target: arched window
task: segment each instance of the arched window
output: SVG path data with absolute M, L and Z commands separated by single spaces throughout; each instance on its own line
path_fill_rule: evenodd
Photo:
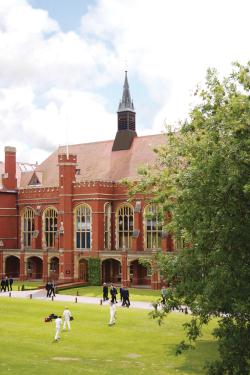
M 174 239 L 174 249 L 177 251 L 183 250 L 184 248 L 184 240 L 183 235 L 182 237 L 180 233 L 179 235 L 176 235 Z
M 110 203 L 106 203 L 104 207 L 104 249 L 110 249 L 111 247 L 111 205 Z
M 85 204 L 78 206 L 75 211 L 75 217 L 76 247 L 78 249 L 90 249 L 91 247 L 91 242 L 92 220 L 92 214 L 91 210 L 89 206 Z
M 127 205 L 123 205 L 118 209 L 117 218 L 117 230 L 118 234 L 117 239 L 117 244 L 118 248 L 128 248 L 128 249 L 132 247 L 132 238 L 134 226 L 134 214 L 133 209 L 131 206 Z
M 162 230 L 162 209 L 156 204 L 151 204 L 146 207 L 144 211 L 145 225 L 145 244 L 147 249 L 155 249 L 153 248 L 159 249 L 161 248 Z
M 55 208 L 47 208 L 44 213 L 44 235 L 45 239 L 46 247 L 52 248 L 55 247 L 55 241 L 57 233 L 57 212 Z
M 32 243 L 32 235 L 34 231 L 34 211 L 30 208 L 25 208 L 23 216 L 23 241 L 24 247 L 31 247 Z

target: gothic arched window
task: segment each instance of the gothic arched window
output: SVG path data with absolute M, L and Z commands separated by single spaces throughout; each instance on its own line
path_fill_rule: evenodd
M 29 208 L 25 208 L 23 215 L 23 241 L 24 247 L 31 247 L 32 243 L 32 237 L 34 230 L 34 213 L 33 209 Z
M 104 249 L 110 249 L 111 247 L 111 205 L 110 203 L 106 203 L 104 206 Z
M 43 216 L 44 239 L 47 247 L 51 248 L 55 247 L 55 241 L 57 233 L 57 210 L 54 208 L 50 207 L 45 210 Z
M 134 227 L 134 213 L 133 208 L 129 205 L 123 205 L 118 209 L 117 214 L 116 222 L 117 230 L 117 247 L 120 248 L 126 248 L 130 249 L 132 246 L 132 238 Z
M 88 205 L 84 204 L 81 205 L 76 207 L 75 212 L 75 222 L 76 244 L 76 248 L 79 249 L 90 249 L 91 247 L 91 243 L 92 221 L 92 213 L 91 209 Z
M 147 206 L 146 207 L 144 211 L 144 221 L 145 244 L 147 249 L 160 249 L 161 247 L 162 231 L 162 210 L 160 206 L 156 204 L 151 204 Z

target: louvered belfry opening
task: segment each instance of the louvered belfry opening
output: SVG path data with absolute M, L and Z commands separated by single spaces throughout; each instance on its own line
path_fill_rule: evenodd
M 118 131 L 123 130 L 130 130 L 135 131 L 135 112 L 126 111 L 124 112 L 119 112 L 118 115 Z

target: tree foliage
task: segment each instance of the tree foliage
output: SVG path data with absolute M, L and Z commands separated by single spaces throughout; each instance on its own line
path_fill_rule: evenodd
M 179 132 L 168 130 L 165 145 L 156 150 L 158 156 L 156 164 L 150 168 L 141 168 L 140 173 L 142 178 L 139 183 L 128 183 L 131 196 L 138 194 L 150 195 L 153 200 L 162 204 L 165 212 L 171 214 L 171 221 L 166 223 L 166 228 L 177 239 L 182 239 L 184 246 L 173 254 L 158 254 L 158 265 L 167 280 L 174 286 L 168 296 L 167 303 L 163 312 L 154 311 L 154 317 L 162 320 L 174 305 L 187 304 L 193 312 L 192 321 L 185 326 L 189 343 L 182 342 L 176 351 L 180 352 L 191 344 L 200 336 L 202 327 L 213 317 L 218 317 L 218 328 L 213 332 L 218 341 L 219 359 L 207 365 L 207 374 L 218 374 L 243 375 L 249 373 L 250 343 L 250 127 L 250 62 L 245 66 L 236 63 L 231 74 L 221 81 L 215 70 L 208 70 L 205 87 L 197 90 L 198 104 L 192 109 L 189 119 L 182 123 Z

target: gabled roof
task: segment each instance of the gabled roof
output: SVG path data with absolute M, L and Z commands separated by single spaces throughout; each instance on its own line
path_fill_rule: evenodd
M 76 176 L 76 181 L 112 181 L 117 182 L 125 178 L 138 179 L 137 169 L 141 166 L 147 164 L 152 164 L 157 157 L 153 150 L 156 146 L 164 144 L 166 140 L 166 136 L 162 133 L 157 135 L 144 136 L 134 138 L 131 149 L 112 152 L 113 140 L 98 142 L 73 145 L 69 145 L 69 153 L 77 154 L 77 169 L 80 170 Z M 58 153 L 65 152 L 65 147 L 61 147 L 54 152 L 41 164 L 35 170 L 37 174 L 42 174 L 42 187 L 54 186 L 58 186 L 59 182 L 58 161 Z M 22 183 L 21 187 L 28 186 Z
M 23 177 L 25 173 L 30 173 L 32 174 L 35 169 L 37 165 L 35 164 L 25 163 L 17 162 L 16 165 L 16 173 L 17 183 L 17 187 L 20 187 L 21 183 L 21 179 L 25 178 Z M 0 188 L 2 188 L 3 187 L 2 182 L 2 176 L 5 172 L 5 166 L 4 162 L 0 161 Z

